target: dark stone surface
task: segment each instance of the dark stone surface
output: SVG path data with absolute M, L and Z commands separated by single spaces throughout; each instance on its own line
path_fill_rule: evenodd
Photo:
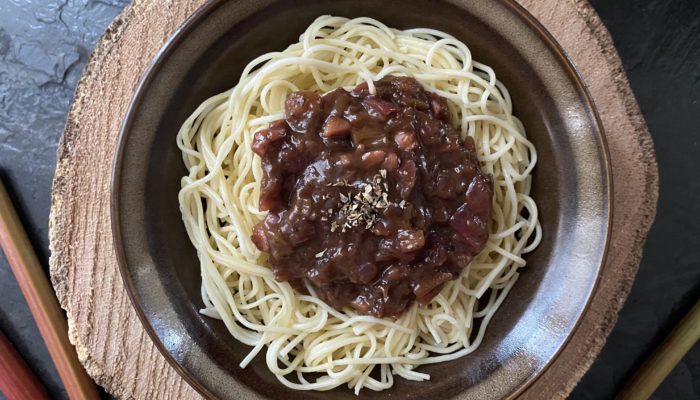
M 82 69 L 96 41 L 110 22 L 129 0 L 76 0 L 56 1 L 0 0 L 0 174 L 17 207 L 39 257 L 48 273 L 48 220 L 51 186 L 55 165 L 56 147 L 64 126 L 67 111 Z M 0 255 L 0 328 L 23 356 L 54 398 L 61 399 L 67 398 L 62 385 L 4 255 Z
M 656 219 L 647 240 L 640 269 L 631 292 L 619 317 L 618 322 L 596 362 L 572 394 L 571 399 L 593 399 L 610 398 L 631 376 L 634 371 L 700 297 L 700 179 L 697 174 L 700 169 L 700 37 L 700 0 L 641 0 L 637 1 L 593 0 L 593 4 L 613 37 L 631 85 L 654 140 L 660 175 L 660 194 Z M 656 399 L 700 399 L 700 344 L 696 344 L 655 393 Z
M 696 0 L 592 0 L 593 4 L 613 36 L 632 86 L 655 142 L 660 171 L 661 189 L 657 219 L 649 236 L 639 274 L 614 330 L 598 359 L 572 395 L 572 399 L 611 399 L 643 360 L 700 297 L 700 179 L 697 174 L 700 167 L 700 2 Z M 17 206 L 40 258 L 46 268 L 48 255 L 47 225 L 56 148 L 77 80 L 95 42 L 114 16 L 127 4 L 128 0 L 76 0 L 56 1 L 0 0 L 0 173 Z M 0 256 L 0 327 L 35 371 L 54 398 L 63 399 L 66 395 L 4 256 Z M 700 399 L 700 345 L 696 345 L 671 374 L 652 398 L 658 399 Z

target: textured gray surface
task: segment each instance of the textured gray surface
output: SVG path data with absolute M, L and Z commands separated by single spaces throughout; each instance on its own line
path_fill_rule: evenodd
M 46 268 L 48 256 L 48 240 L 47 235 L 51 185 L 55 164 L 56 147 L 65 122 L 66 113 L 81 71 L 96 41 L 109 23 L 128 2 L 127 0 L 61 1 L 0 0 L 0 174 L 13 197 L 40 258 Z M 60 381 L 4 256 L 0 255 L 0 327 L 38 375 L 54 398 L 66 398 Z
M 599 358 L 572 395 L 573 399 L 610 399 L 644 358 L 700 296 L 700 203 L 700 155 L 700 2 L 696 0 L 592 0 L 593 4 L 610 30 L 655 142 L 660 171 L 661 187 L 657 219 L 650 233 L 638 277 L 617 324 Z M 45 266 L 48 255 L 47 226 L 51 184 L 55 162 L 55 151 L 75 85 L 95 41 L 114 16 L 127 4 L 127 0 L 84 0 L 50 1 L 0 0 L 0 173 L 17 205 L 36 248 Z M 0 327 L 24 356 L 55 399 L 65 397 L 61 384 L 4 257 L 0 255 Z M 696 346 L 664 383 L 654 397 L 658 399 L 700 399 L 700 346 Z
M 593 0 L 593 4 L 611 33 L 654 141 L 660 176 L 660 186 L 657 216 L 648 238 L 637 278 L 614 329 L 596 362 L 572 394 L 571 399 L 594 399 L 609 398 L 630 376 L 633 371 L 700 297 L 700 179 L 697 174 L 700 164 L 700 2 L 695 0 L 643 0 L 635 1 Z M 653 398 L 661 399 L 700 399 L 700 344 L 694 347 L 660 387 Z

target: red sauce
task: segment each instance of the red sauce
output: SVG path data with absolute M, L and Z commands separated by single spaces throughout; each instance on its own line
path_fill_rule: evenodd
M 482 250 L 488 238 L 487 223 L 491 210 L 492 180 L 479 170 L 473 139 L 462 140 L 450 122 L 446 99 L 426 91 L 414 78 L 388 76 L 376 82 L 376 94 L 370 94 L 366 83 L 359 85 L 351 93 L 341 88 L 320 96 L 312 91 L 293 92 L 286 101 L 285 118 L 254 134 L 253 151 L 262 157 L 263 175 L 260 208 L 269 212 L 265 220 L 254 227 L 252 238 L 258 248 L 269 254 L 269 261 L 277 281 L 289 281 L 297 290 L 305 291 L 304 280 L 308 282 L 322 299 L 337 310 L 349 305 L 360 312 L 378 317 L 398 316 L 414 301 L 425 305 Z

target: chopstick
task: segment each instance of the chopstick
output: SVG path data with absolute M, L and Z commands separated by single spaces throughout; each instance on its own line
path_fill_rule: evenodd
M 71 344 L 67 335 L 67 323 L 52 289 L 29 241 L 4 186 L 0 179 L 0 244 L 9 262 L 11 268 L 27 302 L 68 395 L 72 399 L 97 399 L 98 395 L 94 383 L 79 362 L 75 348 Z
M 4 394 L 6 398 L 13 400 L 38 400 L 49 399 L 48 395 L 45 389 L 6 337 L 0 331 L 0 392 Z
M 644 363 L 617 396 L 618 400 L 639 400 L 648 399 L 673 369 L 700 338 L 700 300 L 693 307 Z

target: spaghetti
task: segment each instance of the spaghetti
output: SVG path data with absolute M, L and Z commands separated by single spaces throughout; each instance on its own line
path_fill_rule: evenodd
M 285 50 L 262 55 L 246 66 L 236 87 L 204 101 L 184 123 L 176 139 L 189 173 L 182 178 L 179 202 L 187 232 L 199 255 L 202 280 L 203 315 L 222 320 L 235 339 L 254 347 L 240 365 L 244 367 L 266 347 L 266 363 L 271 372 L 287 387 L 303 390 L 328 390 L 345 384 L 357 393 L 363 388 L 380 391 L 392 387 L 394 375 L 417 381 L 429 379 L 428 375 L 416 370 L 419 365 L 448 361 L 467 355 L 479 347 L 488 323 L 518 278 L 518 269 L 526 265 L 522 255 L 534 249 L 542 239 L 536 204 L 528 194 L 537 154 L 520 121 L 513 115 L 510 96 L 491 68 L 472 60 L 468 46 L 446 33 L 429 29 L 395 30 L 373 19 L 322 16 L 312 23 L 297 42 Z M 425 307 L 414 304 L 396 319 L 382 319 L 358 313 L 347 307 L 340 312 L 321 301 L 307 284 L 309 295 L 297 293 L 288 283 L 275 281 L 264 254 L 251 241 L 252 228 L 267 215 L 258 208 L 262 175 L 261 160 L 252 150 L 253 133 L 284 117 L 285 100 L 289 94 L 303 89 L 324 93 L 339 87 L 350 89 L 365 81 L 373 92 L 373 82 L 389 75 L 414 77 L 429 91 L 446 98 L 451 119 L 463 137 L 473 137 L 482 172 L 493 177 L 493 200 L 488 240 L 485 249 Z

